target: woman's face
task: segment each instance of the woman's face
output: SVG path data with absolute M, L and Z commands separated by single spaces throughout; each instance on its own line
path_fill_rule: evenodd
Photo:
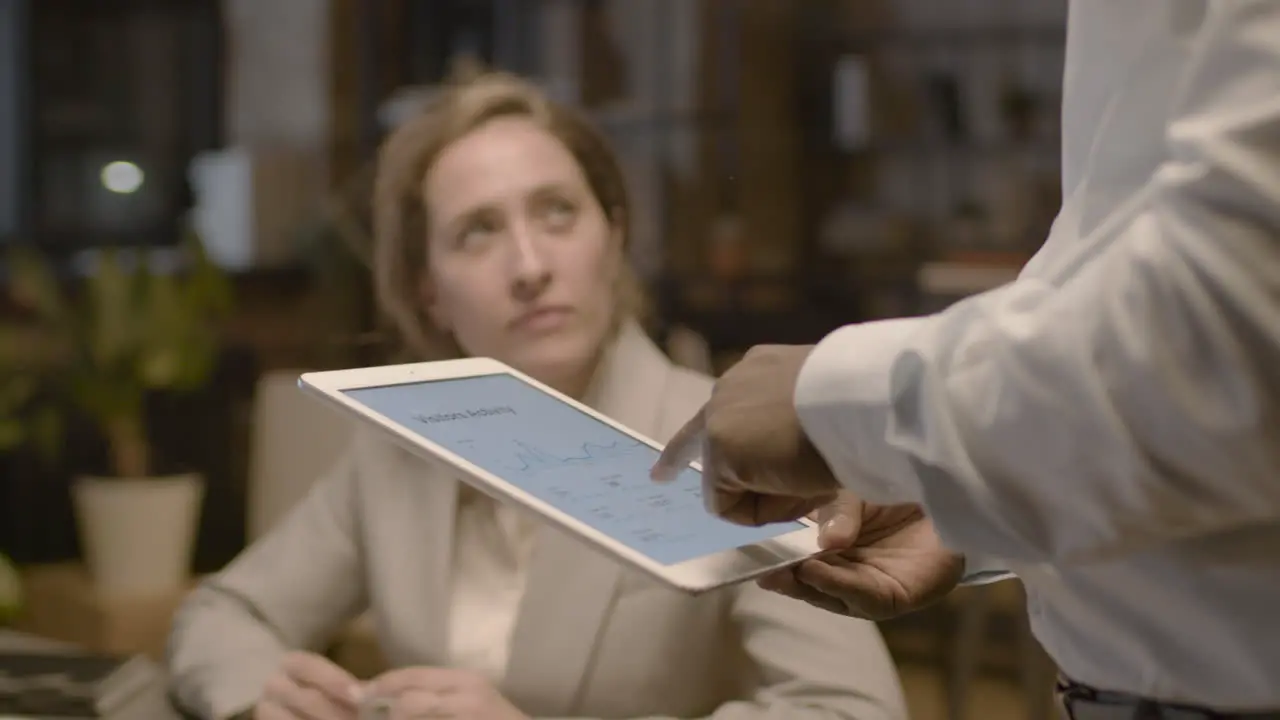
M 591 191 L 583 171 L 569 150 L 555 137 L 525 118 L 496 118 L 447 146 L 426 175 L 423 191 L 429 218 L 428 269 L 423 291 L 430 317 L 442 329 L 451 333 L 467 355 L 493 357 L 556 387 L 581 383 L 611 330 L 615 305 L 614 286 L 620 276 L 621 238 Z

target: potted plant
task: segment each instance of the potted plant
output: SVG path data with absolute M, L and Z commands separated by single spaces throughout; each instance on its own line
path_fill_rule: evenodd
M 6 345 L 27 351 L 0 353 L 0 374 L 17 379 L 8 411 L 12 418 L 16 403 L 35 401 L 36 407 L 21 407 L 29 440 L 42 440 L 47 447 L 60 424 L 52 412 L 72 410 L 91 420 L 106 440 L 110 465 L 102 476 L 76 477 L 71 490 L 82 546 L 92 578 L 103 591 L 114 593 L 146 593 L 176 590 L 187 577 L 205 485 L 200 474 L 155 475 L 145 402 L 149 392 L 182 392 L 201 388 L 213 373 L 220 342 L 218 323 L 230 309 L 230 284 L 218 268 L 209 261 L 198 238 L 192 235 L 182 244 L 182 268 L 173 271 L 155 269 L 145 253 L 110 249 L 102 251 L 78 291 L 66 293 L 47 262 L 32 251 L 17 249 L 11 254 L 9 290 L 22 314 L 15 324 L 0 329 Z M 10 442 L 24 439 L 11 433 Z

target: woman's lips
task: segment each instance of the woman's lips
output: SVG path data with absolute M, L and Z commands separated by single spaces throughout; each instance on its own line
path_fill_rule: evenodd
M 557 330 L 567 322 L 572 311 L 566 307 L 546 307 L 527 312 L 517 317 L 511 324 L 512 329 L 533 332 L 547 332 Z

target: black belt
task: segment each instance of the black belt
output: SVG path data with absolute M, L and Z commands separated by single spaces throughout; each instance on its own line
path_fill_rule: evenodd
M 1134 696 L 1123 693 L 1100 690 L 1060 677 L 1057 687 L 1057 696 L 1065 717 L 1069 720 L 1280 720 L 1280 711 L 1236 712 L 1222 712 L 1196 706 L 1162 702 Z

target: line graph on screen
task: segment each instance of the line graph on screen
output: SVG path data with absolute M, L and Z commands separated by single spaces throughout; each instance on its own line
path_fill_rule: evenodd
M 629 457 L 648 449 L 648 446 L 638 441 L 628 439 L 615 441 L 610 443 L 584 443 L 567 454 L 558 454 L 517 439 L 512 442 L 515 447 L 509 466 L 511 470 L 527 475 L 535 475 L 548 471 L 571 467 L 586 468 L 605 462 Z

